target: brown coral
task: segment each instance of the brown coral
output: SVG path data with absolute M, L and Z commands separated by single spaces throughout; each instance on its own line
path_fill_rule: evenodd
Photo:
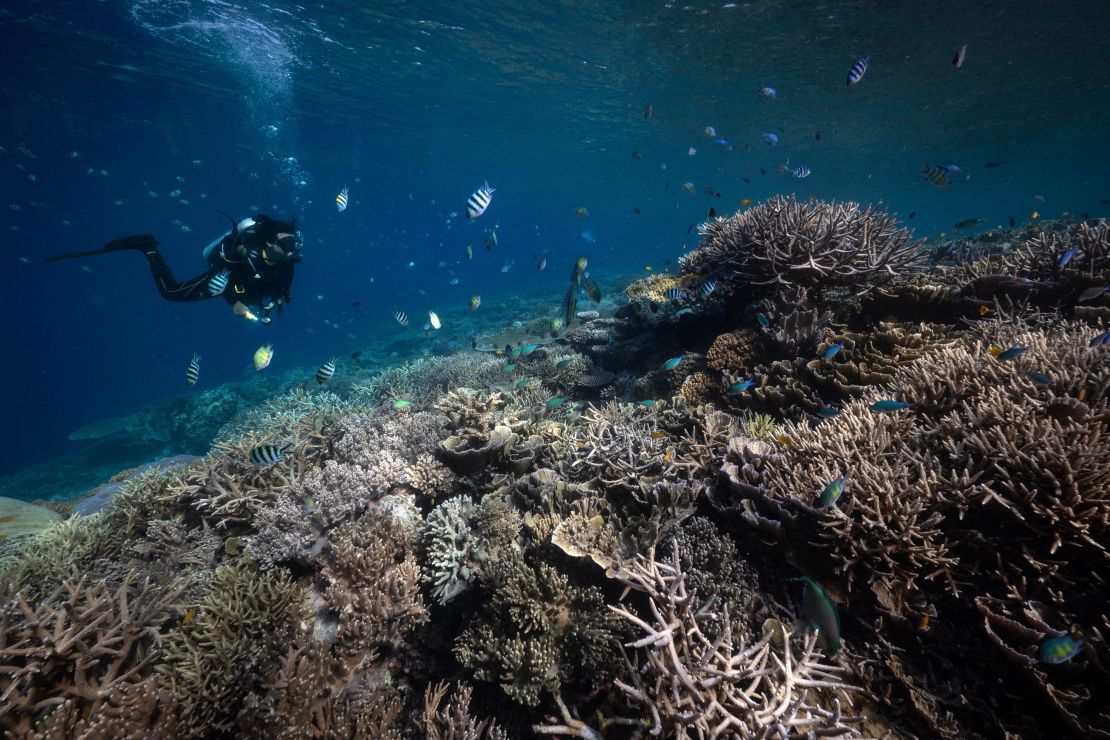
M 727 218 L 718 218 L 698 229 L 703 238 L 698 248 L 684 255 L 679 262 L 684 274 L 691 275 L 713 275 L 728 270 L 736 272 L 729 284 L 760 285 L 792 284 L 820 290 L 831 287 L 843 288 L 857 294 L 891 282 L 918 260 L 920 242 L 911 242 L 909 231 L 897 227 L 895 218 L 872 206 L 861 208 L 858 204 L 817 201 L 800 203 L 792 196 L 775 196 L 760 205 Z
M 719 335 L 713 342 L 706 353 L 707 364 L 714 370 L 721 373 L 730 372 L 744 374 L 754 366 L 754 362 L 760 351 L 760 341 L 758 335 L 749 330 L 740 330 Z

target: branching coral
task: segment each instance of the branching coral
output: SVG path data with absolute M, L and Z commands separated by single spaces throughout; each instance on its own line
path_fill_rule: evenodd
M 460 636 L 455 649 L 456 656 L 478 679 L 498 683 L 508 695 L 521 704 L 536 706 L 542 693 L 557 693 L 563 686 L 595 687 L 610 679 L 614 673 L 622 630 L 621 622 L 607 611 L 599 588 L 574 586 L 565 574 L 544 562 L 532 567 L 518 555 L 495 563 L 496 577 L 480 616 Z
M 753 455 L 752 445 L 735 444 L 724 470 L 729 492 L 717 491 L 712 499 L 727 516 L 770 535 L 792 549 L 792 560 L 875 600 L 868 605 L 893 624 L 928 625 L 929 615 L 939 613 L 954 623 L 966 618 L 970 600 L 1010 593 L 1045 603 L 1057 615 L 1055 623 L 1089 630 L 1107 623 L 1106 609 L 1096 594 L 1105 580 L 1110 468 L 1110 374 L 1105 347 L 1088 347 L 1091 330 L 1079 324 L 1058 321 L 1034 328 L 1009 318 L 982 324 L 955 346 L 939 349 L 897 371 L 890 388 L 849 404 L 833 421 L 814 426 L 789 424 L 776 444 Z M 958 654 L 944 654 L 965 693 L 990 680 L 969 671 Z M 828 508 L 817 508 L 824 487 L 841 476 L 849 479 L 842 495 Z M 906 400 L 912 407 L 890 414 L 872 412 L 867 405 L 884 397 Z M 1013 345 L 1027 348 L 1017 359 L 999 361 L 988 350 L 993 344 L 996 353 Z M 958 712 L 958 697 L 947 708 Z M 1088 691 L 1080 680 L 1074 691 Z
M 316 609 L 316 635 L 321 636 L 335 620 L 335 633 L 329 638 L 338 654 L 345 656 L 362 656 L 377 648 L 400 648 L 414 628 L 425 621 L 427 617 L 419 587 L 420 571 L 415 555 L 415 528 L 404 524 L 385 510 L 375 509 L 331 532 L 319 577 L 318 592 L 326 606 Z
M 631 659 L 626 654 L 627 673 L 615 683 L 631 703 L 640 709 L 651 734 L 677 738 L 730 736 L 781 737 L 811 733 L 818 736 L 859 736 L 858 717 L 844 716 L 841 705 L 850 704 L 849 693 L 857 689 L 844 680 L 843 670 L 824 662 L 812 634 L 799 647 L 788 632 L 768 631 L 754 644 L 734 634 L 728 610 L 688 589 L 677 545 L 669 563 L 658 562 L 653 551 L 619 574 L 619 581 L 648 598 L 647 617 L 626 606 L 610 608 L 641 631 L 644 636 L 628 646 L 637 649 Z M 708 618 L 720 618 L 720 624 L 711 628 L 705 624 Z M 781 646 L 775 646 L 777 636 L 783 640 Z
M 920 242 L 912 242 L 908 231 L 897 227 L 895 218 L 872 206 L 862 208 L 856 203 L 841 204 L 826 202 L 800 203 L 792 196 L 775 196 L 765 203 L 727 218 L 718 218 L 698 229 L 703 238 L 698 248 L 684 255 L 679 262 L 683 273 L 705 276 L 733 271 L 736 275 L 728 280 L 729 285 L 766 285 L 793 284 L 817 289 L 842 288 L 858 294 L 893 281 L 918 259 Z
M 224 731 L 248 721 L 265 686 L 272 683 L 280 668 L 286 646 L 295 640 L 303 614 L 302 592 L 285 571 L 275 570 L 262 574 L 240 560 L 216 569 L 203 602 L 195 611 L 195 617 L 163 638 L 164 661 L 155 668 L 183 707 L 183 718 L 195 736 Z
M 477 720 L 470 713 L 470 700 L 473 690 L 468 684 L 461 684 L 448 702 L 446 707 L 442 706 L 448 691 L 447 683 L 440 682 L 434 685 L 430 685 L 426 688 L 422 725 L 424 736 L 430 740 L 507 740 L 508 736 L 496 723 L 489 720 Z
M 87 577 L 71 577 L 41 600 L 29 602 L 23 593 L 8 590 L 0 607 L 0 729 L 7 733 L 26 733 L 38 716 L 68 701 L 66 713 L 79 718 L 96 714 L 110 701 L 119 701 L 119 692 L 149 675 L 160 630 L 174 614 L 181 587 L 163 588 L 148 580 L 140 582 L 138 575 L 131 571 L 119 583 L 91 582 Z

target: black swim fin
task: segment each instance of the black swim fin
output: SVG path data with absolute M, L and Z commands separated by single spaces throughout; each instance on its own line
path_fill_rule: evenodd
M 147 252 L 157 248 L 158 243 L 152 235 L 143 234 L 141 235 L 132 235 L 119 238 L 110 242 L 102 248 L 98 249 L 74 252 L 51 256 L 44 259 L 44 262 L 52 262 L 69 259 L 89 256 L 118 251 L 131 250 Z

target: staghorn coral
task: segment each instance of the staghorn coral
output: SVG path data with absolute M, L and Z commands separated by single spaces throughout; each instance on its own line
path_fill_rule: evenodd
M 930 353 L 896 372 L 891 388 L 848 405 L 832 424 L 786 426 L 778 444 L 754 454 L 750 445 L 736 444 L 724 469 L 728 491 L 716 491 L 712 500 L 732 522 L 768 533 L 790 548 L 792 561 L 831 580 L 834 591 L 849 588 L 892 624 L 921 629 L 937 612 L 953 624 L 972 618 L 967 606 L 977 598 L 1009 593 L 1044 604 L 1055 614 L 1054 623 L 1092 629 L 1109 619 L 1102 599 L 1092 597 L 1104 581 L 1110 500 L 1105 495 L 1110 474 L 1110 372 L 1104 347 L 1087 347 L 1091 331 L 1080 324 L 1043 319 L 1034 327 L 1013 316 L 982 323 L 959 343 Z M 998 691 L 989 677 L 977 674 L 959 651 L 945 650 L 925 657 L 915 648 L 901 658 L 900 666 L 928 663 L 951 672 L 952 695 L 936 696 L 957 727 L 1006 727 L 1008 721 L 964 698 Z M 848 487 L 833 507 L 818 510 L 815 503 L 825 485 L 838 476 L 848 476 Z M 872 413 L 865 404 L 885 396 L 911 401 L 912 409 L 889 415 Z M 1015 361 L 999 362 L 987 350 L 1017 344 L 1029 350 Z M 1095 692 L 1090 679 L 1079 677 L 1068 691 Z M 1049 385 L 1036 385 L 1026 373 L 1032 370 L 1048 374 Z M 876 646 L 888 666 L 891 647 Z
M 249 408 L 221 427 L 215 438 L 214 443 L 233 443 L 238 439 L 252 435 L 262 436 L 274 439 L 285 439 L 295 434 L 299 426 L 307 419 L 322 421 L 334 420 L 356 409 L 356 405 L 328 391 L 320 390 L 309 392 L 302 388 L 294 388 L 259 405 Z
M 630 492 L 637 488 L 639 479 L 673 475 L 676 460 L 674 454 L 668 454 L 666 439 L 653 435 L 659 424 L 651 411 L 643 408 L 611 402 L 600 408 L 591 406 L 583 416 L 581 422 L 570 428 L 568 438 L 571 449 L 575 451 L 569 463 L 564 465 L 562 472 L 573 481 L 586 482 L 596 479 L 605 486 Z
M 483 352 L 456 352 L 447 356 L 424 358 L 388 368 L 372 378 L 368 383 L 355 387 L 355 397 L 368 403 L 378 404 L 403 398 L 412 401 L 419 406 L 428 406 L 443 394 L 459 387 L 487 387 L 502 382 L 504 378 L 501 368 L 503 361 Z
M 620 582 L 647 597 L 650 609 L 645 618 L 627 606 L 609 607 L 645 635 L 627 646 L 635 649 L 632 659 L 625 655 L 627 673 L 615 682 L 632 706 L 642 711 L 642 721 L 650 734 L 671 737 L 713 737 L 722 735 L 750 737 L 793 736 L 809 732 L 815 735 L 858 736 L 860 718 L 843 715 L 842 705 L 851 705 L 850 693 L 859 690 L 844 680 L 844 670 L 824 662 L 816 647 L 817 635 L 811 635 L 799 646 L 787 630 L 768 630 L 754 643 L 734 634 L 728 608 L 721 609 L 720 625 L 706 626 L 706 617 L 717 608 L 712 599 L 701 600 L 688 587 L 677 544 L 668 564 L 657 561 L 654 550 L 617 575 Z
M 858 204 L 826 202 L 800 203 L 792 196 L 774 196 L 766 202 L 727 218 L 717 218 L 699 228 L 702 239 L 700 246 L 680 258 L 681 271 L 687 275 L 705 276 L 733 271 L 734 276 L 722 281 L 722 287 L 728 290 L 751 286 L 795 285 L 819 291 L 829 288 L 841 288 L 858 295 L 892 282 L 918 260 L 920 242 L 911 242 L 909 231 L 897 227 L 895 218 L 872 206 L 861 208 Z
M 28 602 L 25 594 L 8 586 L 0 604 L 0 727 L 5 733 L 26 734 L 34 723 L 53 710 L 62 712 L 54 722 L 69 726 L 79 719 L 94 717 L 123 701 L 122 692 L 149 676 L 161 627 L 174 616 L 176 603 L 184 584 L 165 589 L 131 571 L 117 583 L 93 582 L 86 576 L 69 578 L 42 599 Z
M 520 555 L 502 559 L 493 564 L 495 577 L 478 617 L 459 637 L 455 647 L 456 657 L 480 680 L 498 683 L 508 696 L 520 704 L 534 706 L 539 703 L 541 693 L 558 693 L 561 688 L 575 686 L 587 689 L 601 685 L 613 676 L 623 629 L 619 619 L 607 611 L 599 588 L 574 586 L 567 576 L 548 564 L 528 565 Z

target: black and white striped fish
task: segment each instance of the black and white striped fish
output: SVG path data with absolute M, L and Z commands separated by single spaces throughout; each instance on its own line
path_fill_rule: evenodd
M 681 289 L 672 287 L 665 290 L 663 295 L 667 298 L 673 301 L 677 301 L 683 299 L 685 296 L 685 292 Z
M 215 275 L 209 280 L 207 288 L 210 295 L 215 296 L 222 294 L 227 285 L 230 274 L 228 270 L 224 270 Z
M 186 370 L 186 383 L 188 387 L 194 386 L 198 380 L 200 371 L 199 364 L 201 357 L 195 353 Z
M 868 69 L 870 56 L 868 54 L 856 62 L 851 68 L 847 76 L 847 85 L 850 86 L 856 84 L 861 81 Z
M 293 444 L 289 443 L 284 446 L 279 448 L 276 444 L 261 444 L 253 448 L 250 453 L 250 458 L 251 462 L 257 465 L 264 466 L 271 465 L 278 462 L 283 459 L 284 454 Z
M 467 201 L 466 208 L 468 219 L 474 220 L 483 214 L 490 204 L 495 189 L 489 187 L 487 182 L 470 196 Z
M 335 365 L 336 358 L 333 357 L 318 369 L 315 377 L 319 384 L 323 384 L 329 381 L 333 376 L 336 368 Z
M 394 317 L 398 323 L 402 326 L 407 326 L 409 322 L 409 319 L 406 313 L 400 310 L 395 309 L 393 313 Z
M 714 292 L 717 286 L 717 282 L 711 279 L 706 281 L 701 284 L 699 289 L 703 297 L 708 297 Z
M 804 165 L 800 165 L 800 166 L 792 170 L 791 173 L 793 176 L 800 179 L 808 177 L 811 173 L 810 169 Z

